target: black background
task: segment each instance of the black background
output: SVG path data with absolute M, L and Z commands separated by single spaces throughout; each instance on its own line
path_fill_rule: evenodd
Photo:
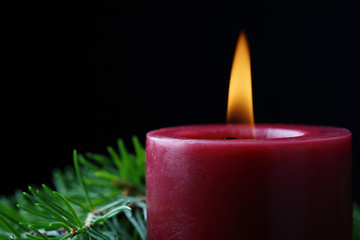
M 359 113 L 360 47 L 360 12 L 359 5 L 344 2 L 320 4 L 299 2 L 283 3 L 260 3 L 252 1 L 220 5 L 212 1 L 186 6 L 153 7 L 148 4 L 125 5 L 115 1 L 102 1 L 59 3 L 50 1 L 45 3 L 19 4 L 15 6 L 3 5 L 1 17 L 2 58 L 6 61 L 2 64 L 1 99 L 1 194 L 12 194 L 16 188 L 24 189 L 30 184 L 38 184 L 50 182 L 51 169 L 72 164 L 72 150 L 106 153 L 106 145 L 116 146 L 116 138 L 122 137 L 130 147 L 131 135 L 138 135 L 144 144 L 146 131 L 167 126 L 225 122 L 229 76 L 235 46 L 239 32 L 244 28 L 247 33 L 251 50 L 255 121 L 339 126 L 350 129 L 353 134 L 354 162 L 354 194 L 359 201 L 360 121 Z

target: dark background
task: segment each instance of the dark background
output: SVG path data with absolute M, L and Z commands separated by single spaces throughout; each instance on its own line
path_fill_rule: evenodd
M 354 194 L 359 202 L 360 123 L 359 107 L 360 53 L 360 12 L 359 5 L 344 2 L 323 4 L 287 3 L 262 3 L 254 2 L 220 5 L 210 1 L 185 7 L 174 6 L 156 7 L 141 3 L 137 6 L 108 1 L 58 3 L 50 2 L 44 3 L 10 6 L 3 4 L 1 18 L 2 57 L 5 61 L 1 70 L 1 115 L 1 194 L 12 194 L 16 188 L 24 189 L 30 184 L 39 184 L 50 181 L 52 168 L 72 165 L 72 150 L 106 153 L 106 145 L 115 146 L 117 138 L 123 138 L 130 148 L 131 135 L 138 135 L 144 144 L 146 131 L 168 126 L 207 123 L 225 123 L 228 83 L 234 50 L 239 32 L 244 28 L 247 33 L 251 50 L 255 122 L 312 124 L 338 126 L 350 129 L 353 134 L 354 162 Z

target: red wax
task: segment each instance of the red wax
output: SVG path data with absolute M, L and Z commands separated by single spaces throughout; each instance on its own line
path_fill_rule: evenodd
M 235 125 L 203 125 L 166 128 L 147 133 L 146 152 L 147 167 L 146 174 L 148 213 L 148 240 L 209 240 L 213 239 L 222 240 L 265 240 L 269 239 L 284 240 L 351 240 L 352 222 L 351 171 L 351 134 L 348 130 L 340 128 L 294 125 L 257 124 L 254 130 L 250 125 L 233 124 Z

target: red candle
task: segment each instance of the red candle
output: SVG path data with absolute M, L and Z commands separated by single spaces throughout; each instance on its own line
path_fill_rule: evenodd
M 324 239 L 331 240 L 350 240 L 352 228 L 351 163 L 351 134 L 348 130 L 341 128 L 292 125 L 260 124 L 255 125 L 235 124 L 205 125 L 167 128 L 153 131 L 147 134 L 146 152 L 147 162 L 146 179 L 148 208 L 148 240 L 177 239 L 193 240 L 226 239 L 251 240 L 255 239 L 298 240 Z
M 245 35 L 241 34 L 238 41 L 231 72 L 227 120 L 231 123 L 247 123 L 243 124 L 205 125 L 165 128 L 148 133 L 146 147 L 147 167 L 146 172 L 148 224 L 148 240 L 216 240 L 321 240 L 351 240 L 352 216 L 351 173 L 351 134 L 348 130 L 340 128 L 294 125 L 254 124 L 252 101 L 250 58 L 249 50 Z

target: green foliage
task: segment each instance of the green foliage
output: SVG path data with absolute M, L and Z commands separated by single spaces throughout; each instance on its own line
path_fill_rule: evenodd
M 146 239 L 146 214 L 145 191 L 145 152 L 138 139 L 133 136 L 134 154 L 130 153 L 125 146 L 123 140 L 118 140 L 117 150 L 108 147 L 109 156 L 88 153 L 84 155 L 74 152 L 74 168 L 68 168 L 63 171 L 56 170 L 53 175 L 54 190 L 43 184 L 41 188 L 29 187 L 28 191 L 23 193 L 17 192 L 13 198 L 0 198 L 0 239 L 31 239 L 35 240 L 44 239 L 55 240 L 66 239 L 83 240 L 87 239 L 108 240 L 122 239 L 129 240 Z
M 353 207 L 353 240 L 360 240 L 360 207 L 358 205 L 354 204 Z

